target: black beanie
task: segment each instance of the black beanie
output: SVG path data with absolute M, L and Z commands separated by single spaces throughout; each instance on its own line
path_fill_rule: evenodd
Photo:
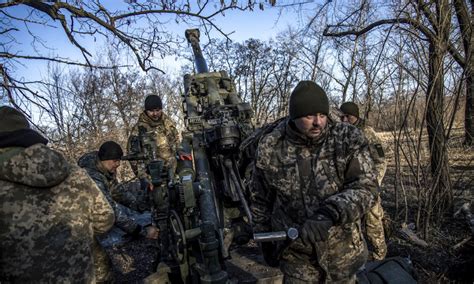
M 150 95 L 146 97 L 145 102 L 145 110 L 147 110 L 162 109 L 162 102 L 159 96 L 155 95 Z
M 23 114 L 18 110 L 14 108 L 7 106 L 0 106 L 0 148 L 9 147 L 29 147 L 36 144 L 40 143 L 46 145 L 49 141 L 36 131 L 30 128 L 29 122 Z
M 98 152 L 98 156 L 100 161 L 109 160 L 119 160 L 122 158 L 123 154 L 122 147 L 121 149 L 120 145 L 113 141 L 108 141 L 103 143 L 100 147 Z
M 359 109 L 357 105 L 355 103 L 351 102 L 344 102 L 340 107 L 340 111 L 345 114 L 348 115 L 352 115 L 358 118 L 359 118 Z
M 329 111 L 329 103 L 328 98 L 324 90 L 318 85 L 312 81 L 300 81 L 295 88 L 291 94 L 289 102 L 289 114 L 291 119 L 293 119 L 309 115 L 314 115 L 319 113 L 323 114 L 328 115 Z

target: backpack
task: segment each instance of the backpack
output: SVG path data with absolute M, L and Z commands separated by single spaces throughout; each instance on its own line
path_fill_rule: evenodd
M 398 256 L 399 257 L 393 257 L 378 261 L 367 262 L 364 269 L 357 273 L 357 284 L 397 284 L 402 283 L 411 284 L 417 283 L 416 276 L 413 266 L 410 260 L 406 258 Z
M 239 169 L 241 176 L 245 176 L 245 173 L 248 167 L 252 165 L 255 158 L 256 153 L 260 140 L 267 134 L 271 132 L 283 121 L 287 119 L 287 117 L 283 117 L 273 122 L 266 124 L 261 127 L 257 129 L 244 140 L 240 145 L 239 150 L 240 150 Z

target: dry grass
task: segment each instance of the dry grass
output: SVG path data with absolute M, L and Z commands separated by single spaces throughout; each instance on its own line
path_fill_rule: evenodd
M 421 137 L 421 145 L 418 159 L 412 159 L 415 145 L 412 141 L 417 141 L 418 133 L 410 133 L 411 137 L 405 136 L 400 140 L 405 156 L 401 155 L 400 166 L 401 173 L 400 180 L 395 181 L 395 141 L 393 132 L 384 132 L 380 134 L 386 149 L 388 168 L 383 184 L 382 201 L 390 224 L 387 239 L 389 250 L 389 256 L 401 255 L 411 258 L 418 273 L 420 283 L 472 283 L 474 279 L 474 240 L 467 241 L 458 248 L 454 246 L 469 238 L 471 234 L 465 220 L 453 217 L 452 212 L 447 212 L 442 220 L 432 224 L 425 237 L 429 245 L 428 248 L 423 248 L 406 241 L 398 232 L 403 222 L 414 223 L 416 219 L 416 209 L 419 202 L 419 191 L 430 182 L 428 137 L 425 132 Z M 463 136 L 462 129 L 458 128 L 453 130 L 447 146 L 449 158 L 450 174 L 455 200 L 454 204 L 455 209 L 461 204 L 467 201 L 473 204 L 474 194 L 474 148 L 462 146 Z M 398 184 L 399 195 L 398 208 L 396 208 L 395 191 L 395 184 Z M 414 174 L 413 167 L 417 170 L 418 178 Z M 421 232 L 417 232 L 418 236 L 422 236 Z

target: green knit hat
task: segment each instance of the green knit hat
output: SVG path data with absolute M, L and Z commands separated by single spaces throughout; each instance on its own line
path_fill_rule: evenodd
M 345 114 L 348 115 L 352 115 L 358 118 L 360 118 L 359 115 L 359 109 L 357 105 L 353 102 L 344 102 L 340 107 L 340 111 Z
M 293 119 L 309 115 L 314 115 L 318 113 L 328 115 L 329 111 L 329 103 L 328 98 L 325 91 L 318 85 L 312 81 L 300 81 L 295 88 L 291 94 L 289 102 L 289 114 L 291 119 Z
M 9 132 L 18 130 L 23 129 L 29 129 L 30 127 L 29 123 L 25 116 L 19 111 L 14 108 L 7 106 L 0 106 L 0 132 Z

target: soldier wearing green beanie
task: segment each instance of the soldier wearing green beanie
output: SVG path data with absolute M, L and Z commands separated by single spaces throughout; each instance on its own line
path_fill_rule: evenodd
M 97 235 L 107 232 L 114 223 L 115 215 L 107 200 L 94 183 L 82 169 L 69 163 L 62 155 L 46 146 L 47 140 L 31 128 L 27 118 L 17 109 L 7 106 L 0 106 L 0 205 L 0 252 L 0 282 L 11 283 L 95 283 L 93 244 Z
M 329 103 L 328 98 L 325 91 L 318 85 L 312 81 L 300 81 L 293 91 L 290 97 L 289 106 L 289 110 L 290 118 L 294 119 L 305 116 L 320 113 L 320 114 L 329 115 Z
M 342 113 L 341 117 L 341 121 L 343 121 L 347 120 L 346 122 L 353 124 L 360 118 L 358 105 L 352 102 L 345 102 L 340 106 L 340 110 Z
M 48 140 L 41 135 L 36 131 L 30 128 L 29 122 L 23 114 L 19 111 L 13 108 L 6 106 L 0 106 L 0 148 L 9 147 L 27 147 L 31 146 L 35 144 L 42 144 L 47 145 Z
M 250 201 L 254 224 L 254 232 L 285 231 L 290 227 L 299 228 L 300 237 L 288 246 L 283 243 L 262 244 L 262 251 L 267 262 L 272 265 L 279 265 L 284 275 L 284 283 L 355 283 L 355 275 L 358 269 L 364 265 L 367 255 L 367 247 L 359 229 L 361 218 L 370 208 L 377 193 L 377 186 L 367 141 L 357 127 L 344 123 L 336 123 L 329 119 L 329 99 L 324 89 L 313 81 L 300 81 L 289 97 L 289 117 L 283 120 L 259 137 L 251 180 Z
M 367 139 L 369 143 L 369 148 L 372 159 L 374 162 L 377 180 L 380 187 L 387 167 L 381 140 L 377 135 L 373 128 L 367 125 L 366 124 L 364 119 L 360 118 L 358 105 L 353 102 L 345 102 L 340 106 L 341 116 L 340 115 L 341 121 L 346 122 L 359 128 Z M 376 260 L 380 260 L 384 259 L 387 253 L 387 247 L 384 234 L 383 221 L 384 212 L 381 203 L 380 195 L 379 194 L 374 205 L 364 218 L 364 222 L 366 226 L 366 231 L 367 239 L 372 245 L 373 251 L 370 252 L 370 257 Z

